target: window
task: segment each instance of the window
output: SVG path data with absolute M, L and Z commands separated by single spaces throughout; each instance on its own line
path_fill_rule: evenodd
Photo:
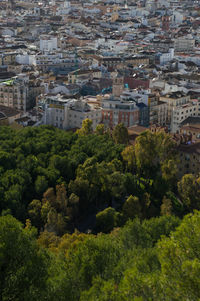
M 188 154 L 186 154 L 185 159 L 187 161 L 191 160 L 190 159 L 190 155 Z

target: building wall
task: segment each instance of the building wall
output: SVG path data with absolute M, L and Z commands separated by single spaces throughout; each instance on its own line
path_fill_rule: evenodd
M 190 103 L 185 105 L 173 108 L 172 114 L 171 125 L 171 131 L 174 133 L 179 130 L 180 126 L 180 125 L 183 121 L 189 117 L 200 117 L 200 103 L 198 102 L 193 102 L 195 103 L 190 102 Z
M 6 106 L 14 108 L 25 112 L 29 106 L 28 101 L 28 89 L 25 85 L 17 84 L 8 85 L 4 84 L 0 84 L 0 104 Z
M 125 77 L 124 82 L 126 84 L 128 84 L 129 88 L 132 89 L 141 88 L 145 89 L 149 89 L 150 81 L 145 79 L 144 80 L 142 79 L 135 79 L 132 77 Z
M 169 96 L 166 96 L 160 97 L 160 100 L 167 103 L 167 113 L 168 111 L 167 118 L 167 123 L 170 124 L 171 122 L 171 120 L 173 108 L 179 106 L 189 103 L 190 99 L 190 96 L 184 96 L 175 98 L 171 98 L 170 94 Z
M 40 49 L 41 51 L 45 51 L 49 52 L 55 50 L 57 50 L 57 38 L 55 37 L 51 38 L 41 38 L 40 41 Z
M 179 151 L 179 156 L 180 160 L 179 167 L 179 177 L 181 178 L 183 175 L 191 173 L 196 175 L 200 173 L 200 148 L 199 146 L 199 150 L 191 151 L 190 149 L 192 148 L 189 146 L 184 146 L 186 147 L 182 147 Z
M 189 51 L 193 50 L 193 49 L 195 46 L 195 41 L 194 39 L 190 39 L 186 37 L 180 37 L 174 40 L 176 41 L 174 43 L 175 51 Z
M 102 113 L 100 108 L 96 109 L 92 109 L 88 112 L 75 110 L 70 108 L 67 104 L 59 105 L 50 104 L 49 106 L 47 105 L 45 110 L 44 123 L 47 124 L 52 125 L 59 128 L 64 129 L 81 128 L 83 120 L 89 118 L 93 123 L 93 129 L 95 129 L 97 125 L 101 122 L 102 118 Z
M 119 97 L 122 93 L 124 89 L 124 79 L 122 78 L 118 78 L 118 77 L 114 79 L 113 82 L 113 95 L 117 97 Z

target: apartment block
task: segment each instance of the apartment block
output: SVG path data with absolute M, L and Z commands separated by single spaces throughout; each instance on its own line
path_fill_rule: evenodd
M 200 101 L 196 100 L 197 101 L 193 100 L 186 104 L 180 106 L 174 107 L 172 111 L 171 124 L 171 131 L 172 133 L 176 133 L 180 128 L 182 122 L 189 117 L 196 117 L 200 116 Z
M 74 99 L 69 99 L 63 98 L 59 95 L 55 96 L 48 97 L 45 101 L 44 123 L 45 124 L 52 125 L 59 128 L 64 129 L 68 129 L 81 128 L 83 120 L 89 118 L 93 123 L 93 129 L 95 129 L 97 125 L 101 122 L 102 116 L 102 111 L 99 106 L 95 106 L 89 105 L 86 101 L 79 99 L 80 100 Z
M 0 105 L 6 106 L 12 108 L 22 111 L 26 112 L 27 109 L 29 109 L 28 87 L 28 86 L 23 80 L 15 79 L 11 79 L 6 81 L 0 82 Z
M 113 127 L 120 123 L 122 123 L 127 127 L 129 127 L 133 125 L 139 124 L 139 109 L 134 101 L 126 101 L 118 99 L 113 97 L 108 97 L 110 98 L 106 98 L 102 99 L 102 122 L 107 126 L 112 128 Z
M 192 51 L 194 49 L 195 45 L 195 39 L 194 39 L 191 37 L 186 37 L 188 36 L 184 37 L 184 36 L 182 37 L 177 37 L 179 38 L 175 39 L 174 46 L 176 52 L 187 51 L 185 52 Z
M 150 125 L 155 124 L 162 126 L 166 125 L 167 121 L 167 115 L 168 111 L 167 109 L 167 105 L 164 101 L 160 101 L 160 99 L 158 95 L 151 93 L 153 94 L 149 94 L 148 98 L 149 114 L 149 121 Z
M 165 96 L 161 96 L 160 99 L 161 101 L 166 103 L 167 105 L 167 118 L 166 122 L 170 127 L 171 122 L 172 114 L 174 108 L 180 106 L 187 104 L 190 100 L 190 96 L 189 96 L 184 93 L 180 91 L 176 91 L 178 92 L 174 92 L 166 94 Z

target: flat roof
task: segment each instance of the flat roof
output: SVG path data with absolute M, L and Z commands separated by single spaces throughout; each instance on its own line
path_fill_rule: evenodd
M 0 105 L 0 113 L 4 115 L 6 116 L 4 117 L 10 117 L 15 116 L 20 113 L 19 111 L 13 108 L 8 107 L 6 106 Z

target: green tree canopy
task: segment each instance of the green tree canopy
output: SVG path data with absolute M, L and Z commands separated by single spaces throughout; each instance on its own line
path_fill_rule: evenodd
M 121 123 L 117 125 L 116 126 L 113 131 L 112 134 L 113 138 L 115 142 L 115 143 L 119 144 L 123 144 L 127 145 L 129 140 L 128 134 L 128 130 L 127 129 L 124 125 L 124 124 Z
M 47 259 L 45 254 L 37 245 L 33 236 L 34 232 L 30 229 L 23 229 L 22 225 L 15 219 L 11 216 L 0 217 L 0 293 L 0 300 L 14 300 L 18 301 L 35 300 L 42 300 L 45 296 L 45 291 L 47 276 Z

